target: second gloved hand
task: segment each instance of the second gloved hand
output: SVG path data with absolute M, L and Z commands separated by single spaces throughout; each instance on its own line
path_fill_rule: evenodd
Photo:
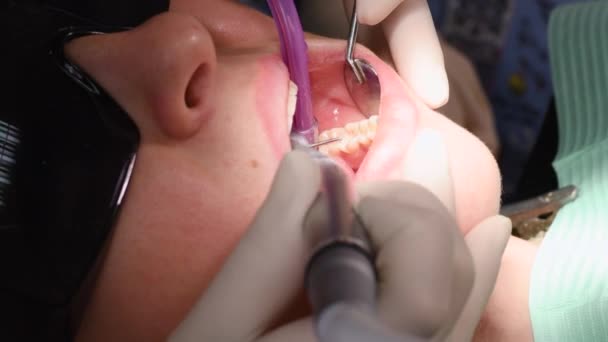
M 424 102 L 432 108 L 438 108 L 447 102 L 449 94 L 449 88 L 442 51 L 440 45 L 428 5 L 426 0 L 357 0 L 357 13 L 360 24 L 375 25 L 381 23 L 386 37 L 395 66 L 401 76 Z M 347 16 L 351 12 L 354 0 L 343 0 Z
M 471 256 L 475 275 L 471 288 L 467 288 L 466 268 L 462 268 L 465 259 L 462 255 L 462 235 L 453 220 L 455 209 L 452 180 L 447 149 L 438 131 L 422 130 L 413 142 L 403 167 L 403 176 L 409 182 L 375 182 L 360 184 L 358 189 L 362 199 L 358 207 L 358 212 L 365 222 L 375 245 L 378 249 L 377 267 L 382 281 L 378 286 L 385 289 L 380 295 L 379 310 L 384 319 L 395 329 L 407 327 L 408 331 L 425 326 L 422 321 L 427 322 L 426 336 L 435 341 L 471 341 L 494 287 L 505 248 L 511 232 L 511 223 L 508 218 L 498 215 L 488 217 L 471 229 L 463 239 Z M 453 247 L 453 264 L 446 260 L 450 255 L 441 251 L 442 245 Z M 402 306 L 418 309 L 423 315 L 410 311 L 404 312 Z M 403 215 L 392 209 L 398 202 L 403 209 Z M 443 279 L 444 284 L 436 284 Z

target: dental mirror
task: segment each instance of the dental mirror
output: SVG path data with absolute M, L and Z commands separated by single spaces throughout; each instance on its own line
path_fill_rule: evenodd
M 357 39 L 358 29 L 358 21 L 356 11 L 356 1 L 354 1 L 351 19 L 349 35 L 347 43 L 346 62 L 344 72 L 345 84 L 354 102 L 365 117 L 369 118 L 372 115 L 378 115 L 379 111 L 381 90 L 380 82 L 377 73 L 370 63 L 363 59 L 354 59 L 353 54 Z

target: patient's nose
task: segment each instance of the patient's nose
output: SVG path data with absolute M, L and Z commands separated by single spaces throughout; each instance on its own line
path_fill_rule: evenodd
M 165 13 L 152 18 L 140 26 L 132 30 L 113 34 L 89 36 L 77 39 L 66 45 L 66 55 L 88 72 L 129 114 L 138 126 L 143 139 L 186 138 L 197 132 L 205 118 L 210 112 L 216 63 L 215 49 L 209 32 L 193 17 L 183 14 Z

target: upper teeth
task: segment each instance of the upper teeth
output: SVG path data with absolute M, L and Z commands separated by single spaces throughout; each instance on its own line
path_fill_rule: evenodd
M 294 117 L 296 108 L 298 88 L 296 84 L 290 80 L 289 83 L 288 91 L 287 114 L 287 118 L 288 132 L 291 132 Z

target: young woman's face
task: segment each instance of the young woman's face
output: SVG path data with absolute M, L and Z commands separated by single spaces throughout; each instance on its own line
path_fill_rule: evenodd
M 169 12 L 157 16 L 131 31 L 77 39 L 66 46 L 67 55 L 89 73 L 131 116 L 141 133 L 141 142 L 133 174 L 119 218 L 101 261 L 95 284 L 86 303 L 79 334 L 80 340 L 103 341 L 161 341 L 174 329 L 206 287 L 242 234 L 266 195 L 279 162 L 290 147 L 288 133 L 289 74 L 281 59 L 275 26 L 271 19 L 234 1 L 210 0 L 173 0 Z M 382 86 L 381 106 L 377 126 L 372 122 L 359 123 L 351 134 L 358 143 L 331 154 L 343 159 L 356 170 L 355 180 L 399 178 L 401 165 L 413 137 L 422 128 L 432 128 L 441 132 L 448 147 L 455 186 L 457 219 L 464 234 L 482 219 L 498 212 L 500 190 L 499 173 L 491 154 L 480 141 L 444 117 L 421 104 L 393 70 L 373 55 L 358 47 L 358 53 L 371 62 L 379 74 Z M 345 42 L 308 36 L 310 78 L 312 83 L 313 106 L 321 131 L 363 120 L 346 91 L 342 75 Z M 375 138 L 368 148 L 364 135 Z

